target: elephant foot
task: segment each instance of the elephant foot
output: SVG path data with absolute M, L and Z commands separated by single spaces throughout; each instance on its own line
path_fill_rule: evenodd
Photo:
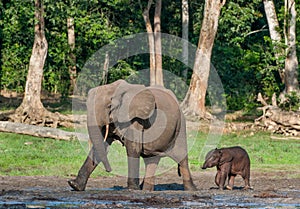
M 140 190 L 141 189 L 140 186 L 136 185 L 128 185 L 128 189 L 131 190 Z
M 226 187 L 227 190 L 233 190 L 233 187 L 228 185 Z
M 154 189 L 154 184 L 148 183 L 144 181 L 143 180 L 142 186 L 141 184 L 142 190 L 147 191 L 153 191 Z
M 243 190 L 252 190 L 252 188 L 248 185 L 244 187 Z
M 184 188 L 185 191 L 197 191 L 197 189 L 192 180 L 183 180 Z
M 78 183 L 77 183 L 76 179 L 74 180 L 68 180 L 68 183 L 70 187 L 71 187 L 76 191 L 84 191 L 85 189 L 85 185 L 83 185 L 83 186 Z
M 140 190 L 139 182 L 139 178 L 128 178 L 127 184 L 128 188 L 129 189 L 136 190 Z

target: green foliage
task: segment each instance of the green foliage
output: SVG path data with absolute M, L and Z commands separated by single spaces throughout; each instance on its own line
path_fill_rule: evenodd
M 119 79 L 127 79 L 128 77 L 133 75 L 136 74 L 137 71 L 131 68 L 133 67 L 126 62 L 127 61 L 122 60 L 120 62 L 119 60 L 116 66 L 109 69 L 108 79 L 108 83 L 110 83 Z
M 145 26 L 139 1 L 125 0 L 59 0 L 55 1 L 43 0 L 45 8 L 45 17 L 46 36 L 49 46 L 44 71 L 43 89 L 51 93 L 58 93 L 65 97 L 69 94 L 70 82 L 69 67 L 76 65 L 79 75 L 83 77 L 82 82 L 91 83 L 85 87 L 99 85 L 96 81 L 100 79 L 89 75 L 81 75 L 82 70 L 86 63 L 98 50 L 117 39 L 132 34 L 146 32 Z M 257 106 L 255 99 L 259 91 L 270 98 L 273 93 L 278 94 L 285 88 L 278 74 L 278 69 L 283 69 L 285 60 L 283 56 L 276 60 L 274 56 L 274 50 L 268 30 L 263 4 L 261 0 L 248 1 L 244 0 L 227 1 L 221 12 L 218 30 L 212 54 L 212 63 L 221 77 L 229 110 L 236 110 L 245 109 L 250 111 Z M 33 1 L 26 1 L 13 0 L 0 2 L 0 89 L 24 92 L 27 73 L 34 37 L 34 6 Z M 149 54 L 144 54 L 121 60 L 109 70 L 108 82 L 138 74 L 141 69 L 149 69 Z M 181 9 L 181 1 L 165 0 L 162 6 L 162 32 L 178 36 L 182 34 Z M 189 41 L 197 46 L 203 17 L 204 1 L 189 1 L 189 15 L 190 19 L 189 30 Z M 178 77 L 182 76 L 182 71 L 186 66 L 177 60 L 163 56 L 163 69 L 169 71 Z M 75 24 L 75 36 L 76 40 L 75 49 L 72 53 L 76 56 L 76 64 L 70 58 L 71 49 L 68 44 L 67 21 L 68 16 L 74 18 Z M 283 1 L 275 1 L 276 11 L 280 25 L 279 32 L 283 32 L 284 9 Z M 182 78 L 188 85 L 191 75 L 191 68 L 187 78 Z M 150 11 L 152 24 L 153 23 L 154 3 Z M 284 43 L 279 43 L 276 49 L 282 49 L 286 47 Z M 173 90 L 177 91 L 175 82 L 169 85 Z M 300 15 L 300 5 L 296 3 L 296 10 Z M 176 92 L 181 100 L 184 96 L 182 92 Z M 142 1 L 142 8 L 146 7 L 147 1 Z M 297 33 L 300 34 L 300 27 L 297 27 Z M 296 51 L 300 53 L 299 43 Z M 173 51 L 177 55 L 180 51 Z M 299 14 L 296 21 L 300 20 Z M 297 44 L 300 36 L 298 34 Z
M 266 19 L 263 18 L 264 14 L 263 6 L 261 1 L 253 1 L 249 2 L 243 1 L 232 1 L 227 3 L 223 9 L 219 24 L 218 33 L 213 50 L 212 61 L 220 76 L 225 90 L 228 109 L 233 110 L 245 109 L 249 111 L 257 106 L 256 101 L 256 96 L 259 92 L 263 92 L 267 96 L 271 97 L 273 93 L 278 93 L 283 90 L 283 85 L 279 76 L 278 70 L 284 68 L 284 59 L 280 58 L 276 63 L 272 43 L 268 33 L 264 29 L 267 24 Z
M 30 1 L 11 1 L 11 2 L 3 4 L 1 14 L 0 20 L 1 36 L 1 47 L 0 51 L 1 55 L 1 65 L 0 67 L 1 71 L 1 75 L 0 79 L 1 89 L 6 89 L 13 90 L 19 92 L 24 91 L 25 81 L 26 83 L 27 70 L 29 62 L 29 59 L 33 43 L 33 39 L 29 38 L 34 36 L 28 34 L 33 34 L 33 13 L 34 9 Z
M 283 103 L 280 104 L 280 108 L 287 111 L 299 111 L 300 109 L 300 94 L 296 92 L 292 92 L 288 94 L 283 95 L 285 96 Z

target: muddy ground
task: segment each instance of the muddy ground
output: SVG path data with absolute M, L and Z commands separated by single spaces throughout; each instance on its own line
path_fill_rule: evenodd
M 0 176 L 0 208 L 229 208 L 275 208 L 279 207 L 284 208 L 296 208 L 300 207 L 300 178 L 294 178 L 289 176 L 298 176 L 294 172 L 289 174 L 281 172 L 264 173 L 255 171 L 251 173 L 251 185 L 254 189 L 246 191 L 242 190 L 243 183 L 242 178 L 237 176 L 234 190 L 231 191 L 227 190 L 222 191 L 218 190 L 214 184 L 215 169 L 211 169 L 205 172 L 201 171 L 193 172 L 194 181 L 200 191 L 192 192 L 183 191 L 183 186 L 180 178 L 176 174 L 176 168 L 175 170 L 156 177 L 156 182 L 155 191 L 151 192 L 135 191 L 126 189 L 126 181 L 125 177 L 104 177 L 90 178 L 86 191 L 80 192 L 72 191 L 67 183 L 67 178 L 31 176 L 27 177 Z

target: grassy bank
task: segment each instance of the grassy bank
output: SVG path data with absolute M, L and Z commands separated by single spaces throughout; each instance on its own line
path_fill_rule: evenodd
M 71 176 L 76 175 L 78 170 L 85 159 L 86 155 L 87 145 L 80 143 L 77 140 L 69 142 L 50 139 L 43 139 L 29 136 L 5 133 L 0 133 L 0 175 L 40 175 Z M 300 163 L 300 140 L 283 140 L 273 139 L 269 133 L 260 132 L 260 133 L 251 134 L 247 133 L 223 135 L 217 146 L 218 148 L 238 145 L 244 147 L 248 152 L 251 159 L 251 167 L 256 170 L 267 171 L 271 171 L 275 170 L 280 171 L 284 170 L 289 171 L 298 171 Z M 192 171 L 200 170 L 200 167 L 203 162 L 201 155 L 202 149 L 207 140 L 207 134 L 198 133 L 189 136 L 189 145 L 190 149 L 189 154 L 190 163 Z M 117 166 L 126 169 L 126 158 L 125 149 L 119 144 L 114 144 L 110 149 L 109 159 L 112 161 L 113 167 Z M 108 174 L 99 168 L 93 175 L 112 175 L 121 173 L 116 173 Z M 171 165 L 175 165 L 173 161 Z

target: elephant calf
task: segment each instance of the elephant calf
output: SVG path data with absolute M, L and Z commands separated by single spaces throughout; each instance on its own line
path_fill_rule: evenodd
M 204 164 L 203 163 L 202 169 L 210 168 L 216 166 L 217 168 L 217 173 L 215 177 L 215 182 L 219 189 L 224 190 L 224 185 L 228 175 L 228 184 L 226 188 L 232 191 L 234 183 L 234 179 L 237 175 L 241 175 L 245 181 L 245 185 L 244 189 L 249 189 L 250 187 L 249 178 L 250 180 L 250 160 L 247 152 L 242 148 L 238 146 L 233 147 L 217 149 L 214 149 L 207 153 Z

